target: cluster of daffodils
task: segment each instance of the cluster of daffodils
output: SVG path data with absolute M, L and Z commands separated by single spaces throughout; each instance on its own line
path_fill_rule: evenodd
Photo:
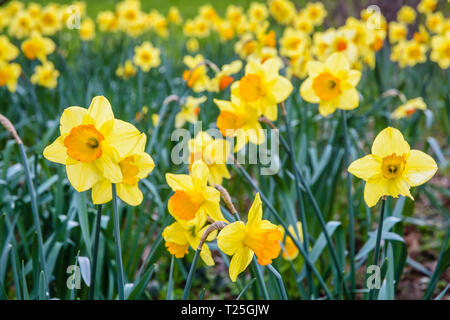
M 220 192 L 207 184 L 214 178 L 214 173 L 211 177 L 211 166 L 206 165 L 202 160 L 196 160 L 190 167 L 190 174 L 166 174 L 166 181 L 174 193 L 170 198 L 168 204 L 168 211 L 176 221 L 164 229 L 162 234 L 168 251 L 177 258 L 183 258 L 189 251 L 189 247 L 195 250 L 200 249 L 200 256 L 206 265 L 215 265 L 207 242 L 212 241 L 217 237 L 217 246 L 226 254 L 232 256 L 229 269 L 230 278 L 234 282 L 239 274 L 245 270 L 255 254 L 259 264 L 266 265 L 271 263 L 273 259 L 277 258 L 281 250 L 281 242 L 283 235 L 281 228 L 262 218 L 262 204 L 258 193 L 248 213 L 248 220 L 245 225 L 241 220 L 230 223 L 223 217 L 220 208 Z M 205 234 L 211 223 L 224 222 L 225 227 L 217 234 L 217 230 Z M 202 134 L 199 139 L 204 138 L 210 142 L 207 147 L 212 144 L 209 137 Z M 203 236 L 206 243 L 201 242 Z M 199 141 L 193 141 L 193 145 Z
M 138 68 L 144 72 L 149 72 L 153 68 L 160 66 L 161 62 L 160 54 L 161 54 L 159 49 L 154 47 L 150 41 L 145 41 L 141 45 L 134 47 L 134 55 L 132 59 L 127 59 L 124 63 L 119 65 L 116 70 L 116 75 L 122 79 L 126 80 L 135 76 Z
M 427 59 L 427 53 L 431 50 L 430 59 L 438 64 L 443 69 L 447 69 L 450 65 L 450 22 L 449 17 L 445 18 L 442 12 L 436 11 L 438 0 L 423 0 L 417 8 L 420 14 L 422 14 L 424 23 L 420 23 L 413 33 L 411 33 L 412 27 L 421 18 L 414 8 L 408 6 L 404 6 L 398 11 L 397 21 L 390 22 L 389 27 L 389 40 L 393 47 L 391 54 L 391 59 L 399 63 L 400 68 L 411 67 L 419 63 L 424 63 Z M 413 35 L 408 39 L 409 33 Z
M 88 109 L 76 106 L 65 109 L 60 120 L 60 136 L 44 150 L 44 157 L 51 161 L 65 165 L 68 179 L 77 192 L 82 192 L 92 189 L 92 200 L 94 204 L 103 204 L 112 200 L 112 184 L 116 186 L 117 194 L 123 201 L 133 206 L 139 205 L 143 199 L 143 195 L 138 186 L 139 181 L 147 176 L 154 169 L 154 163 L 151 157 L 145 152 L 146 136 L 131 124 L 115 118 L 109 101 L 104 96 L 96 96 L 92 101 Z

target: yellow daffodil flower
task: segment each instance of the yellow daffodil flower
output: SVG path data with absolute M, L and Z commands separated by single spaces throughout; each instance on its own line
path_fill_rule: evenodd
M 372 146 L 372 153 L 351 163 L 348 169 L 349 172 L 357 177 L 366 181 L 364 192 L 364 200 L 369 207 L 375 206 L 381 196 L 391 196 L 396 198 L 400 195 L 409 197 L 413 199 L 409 189 L 422 184 L 429 180 L 435 173 L 438 169 L 435 161 L 430 156 L 419 150 L 411 150 L 400 131 L 394 128 L 388 127 L 379 133 L 375 139 Z
M 391 113 L 391 118 L 396 119 L 405 118 L 403 117 L 408 117 L 413 114 L 418 110 L 424 110 L 426 109 L 426 105 L 422 98 L 420 97 L 418 98 L 412 99 L 403 104 L 394 110 L 395 111 Z
M 431 45 L 432 49 L 430 57 L 431 60 L 439 64 L 440 68 L 444 69 L 444 70 L 450 67 L 450 32 L 448 32 L 442 36 L 434 36 L 431 41 Z
M 130 78 L 135 76 L 137 71 L 137 68 L 136 68 L 131 60 L 127 59 L 123 65 L 119 65 L 117 69 L 116 70 L 116 74 L 117 76 L 126 80 Z
M 426 58 L 427 46 L 414 40 L 410 40 L 406 41 L 400 41 L 397 45 L 393 47 L 391 54 L 391 60 L 399 63 L 399 66 L 402 68 L 409 66 L 411 67 L 417 64 L 426 62 Z
M 19 55 L 19 51 L 17 47 L 11 43 L 6 35 L 1 35 L 0 38 L 0 61 L 4 61 L 8 62 L 13 60 Z
M 295 259 L 298 255 L 299 251 L 292 238 L 288 236 L 285 237 L 285 231 L 280 225 L 280 229 L 282 233 L 282 238 L 284 238 L 285 239 L 283 244 L 282 253 L 282 257 L 286 260 L 290 261 Z M 300 236 L 300 242 L 303 242 L 303 237 L 302 226 L 301 222 L 297 222 L 296 227 L 298 231 L 298 235 Z M 297 241 L 297 233 L 293 226 L 289 225 L 288 229 L 289 231 L 294 237 Z
M 258 111 L 260 115 L 266 116 L 269 120 L 274 121 L 277 119 L 278 104 L 286 100 L 292 91 L 293 87 L 288 79 L 279 75 L 280 64 L 277 59 L 273 58 L 267 60 L 262 64 L 252 60 L 246 65 L 245 72 L 245 76 L 231 86 L 232 94 L 236 95 L 245 103 L 251 106 Z
M 236 60 L 228 64 L 223 65 L 219 72 L 217 72 L 214 78 L 210 82 L 208 90 L 214 92 L 219 92 L 224 90 L 234 82 L 234 78 L 231 76 L 237 73 L 242 69 L 242 63 L 240 60 Z
M 0 87 L 7 86 L 8 90 L 12 92 L 15 92 L 16 90 L 18 79 L 21 73 L 21 68 L 19 64 L 15 63 L 10 63 L 3 61 L 0 60 Z
M 42 10 L 40 18 L 40 29 L 43 35 L 53 35 L 58 31 L 62 29 L 62 20 L 58 9 L 54 6 L 48 5 Z
M 299 56 L 304 54 L 309 45 L 310 40 L 308 35 L 301 31 L 288 27 L 284 31 L 282 38 L 280 40 L 280 53 L 282 56 L 289 57 Z
M 260 21 L 262 21 L 266 19 L 268 15 L 268 10 L 266 5 L 262 3 L 254 2 L 252 2 L 248 10 L 248 14 L 251 20 Z
M 59 76 L 59 71 L 55 69 L 54 64 L 48 61 L 46 61 L 41 65 L 36 66 L 33 74 L 30 79 L 32 84 L 39 84 L 39 85 L 47 88 L 52 89 L 56 88 L 57 84 L 57 80 Z
M 99 27 L 100 30 L 104 32 L 114 32 L 118 29 L 119 25 L 118 19 L 117 18 L 113 11 L 102 11 L 98 13 L 97 18 L 97 23 Z
M 350 63 L 343 53 L 334 53 L 323 63 L 316 61 L 310 61 L 306 66 L 309 76 L 302 84 L 300 88 L 300 93 L 303 99 L 311 103 L 319 103 L 319 112 L 324 116 L 331 114 L 337 109 L 350 110 L 358 107 L 359 101 L 359 97 L 356 88 L 361 76 L 361 72 L 350 69 Z
M 324 5 L 320 2 L 308 2 L 305 7 L 302 11 L 304 12 L 304 16 L 315 26 L 323 25 L 322 24 L 324 19 L 327 15 L 327 11 L 325 9 Z
M 408 32 L 408 28 L 406 24 L 393 21 L 389 23 L 389 43 L 394 44 L 400 41 L 406 40 L 406 39 Z
M 425 14 L 429 14 L 433 12 L 436 8 L 438 3 L 438 0 L 423 0 L 419 3 L 418 7 L 418 11 Z
M 223 216 L 220 210 L 220 192 L 214 188 L 207 186 L 207 182 L 209 175 L 209 171 L 207 165 L 199 160 L 192 165 L 190 175 L 166 173 L 166 179 L 167 183 L 174 193 L 170 198 L 168 204 L 168 209 L 171 215 L 178 220 L 189 221 L 197 217 L 209 216 L 215 221 L 226 221 Z
M 291 1 L 287 0 L 270 0 L 269 4 L 269 8 L 270 12 L 274 18 L 279 24 L 283 25 L 287 25 L 292 22 L 297 12 L 295 7 L 293 3 Z
M 397 19 L 398 21 L 403 23 L 410 24 L 414 23 L 414 22 L 416 18 L 416 11 L 410 6 L 405 5 L 401 7 L 397 14 Z
M 444 23 L 444 17 L 442 12 L 437 12 L 428 15 L 426 21 L 426 25 L 430 32 L 435 33 L 440 33 L 443 27 Z
M 193 53 L 198 51 L 199 49 L 199 44 L 197 39 L 195 38 L 191 38 L 186 41 L 186 48 L 188 52 Z
M 181 110 L 177 114 L 175 117 L 175 128 L 179 128 L 183 127 L 186 122 L 195 123 L 198 119 L 198 115 L 200 111 L 200 105 L 207 100 L 206 96 L 198 97 L 199 98 L 188 96 L 186 99 L 185 103 L 181 106 Z
M 179 10 L 177 7 L 171 6 L 169 9 L 167 16 L 167 20 L 171 23 L 178 25 L 182 23 L 182 18 Z
M 153 169 L 155 165 L 151 156 L 145 153 L 146 135 L 143 133 L 136 138 L 128 140 L 129 144 L 135 144 L 133 148 L 124 156 L 119 160 L 119 165 L 122 175 L 122 181 L 116 185 L 118 197 L 128 204 L 134 206 L 139 205 L 143 199 L 143 195 L 138 186 L 138 182 L 146 177 Z M 106 203 L 112 200 L 112 183 L 107 179 L 102 179 L 92 187 L 92 199 L 94 204 L 101 204 Z
M 195 92 L 201 92 L 206 90 L 209 85 L 210 79 L 207 75 L 208 70 L 206 64 L 205 66 L 205 61 L 204 57 L 200 54 L 199 54 L 194 57 L 190 56 L 185 56 L 183 59 L 183 63 L 190 69 L 184 71 L 182 75 L 183 78 L 186 82 L 187 86 Z
M 161 64 L 160 55 L 160 50 L 154 47 L 149 41 L 146 41 L 140 46 L 135 47 L 135 54 L 133 60 L 134 64 L 139 67 L 145 72 L 149 72 L 151 68 L 157 67 Z
M 219 248 L 227 255 L 232 255 L 229 268 L 229 274 L 232 281 L 235 282 L 238 275 L 246 269 L 255 254 L 260 265 L 267 265 L 272 263 L 272 260 L 279 256 L 281 248 L 280 243 L 282 236 L 281 228 L 273 224 L 267 220 L 262 220 L 262 204 L 258 193 L 249 211 L 247 225 L 240 221 L 233 222 L 222 229 L 217 237 L 217 243 Z
M 29 39 L 26 40 L 22 43 L 21 48 L 26 58 L 31 60 L 38 59 L 42 61 L 46 60 L 47 56 L 54 52 L 55 48 L 55 43 L 51 39 L 46 37 L 42 37 L 40 33 L 34 32 Z
M 265 135 L 261 125 L 259 122 L 259 112 L 255 109 L 244 102 L 239 98 L 235 96 L 231 96 L 233 100 L 229 101 L 214 99 L 215 104 L 217 105 L 220 111 L 216 124 L 223 136 L 228 137 L 237 137 L 235 152 L 240 150 L 249 142 L 257 145 L 262 144 L 265 140 Z
M 89 41 L 95 38 L 95 24 L 93 20 L 89 18 L 88 18 L 84 20 L 83 20 L 80 26 L 79 33 L 81 40 L 85 41 Z
M 135 138 L 141 133 L 132 125 L 115 118 L 109 101 L 103 96 L 93 97 L 91 104 L 88 109 L 75 106 L 65 109 L 60 120 L 60 136 L 50 145 L 46 147 L 43 153 L 45 158 L 53 162 L 66 165 L 66 170 L 69 181 L 78 192 L 82 192 L 91 188 L 104 177 L 112 183 L 119 183 L 123 181 L 123 177 L 119 162 L 134 146 L 128 142 Z
M 191 165 L 197 160 L 201 160 L 208 166 L 209 172 L 208 180 L 209 184 L 213 186 L 217 184 L 221 185 L 224 178 L 229 180 L 230 174 L 226 166 L 226 163 L 231 151 L 229 142 L 223 139 L 214 139 L 206 132 L 202 131 L 193 139 L 189 140 L 190 164 Z
M 162 233 L 162 236 L 165 241 L 165 245 L 170 254 L 174 255 L 177 258 L 183 258 L 189 251 L 189 246 L 195 251 L 197 248 L 204 233 L 209 225 L 206 225 L 206 216 L 199 216 L 189 221 L 178 220 L 165 228 Z M 214 266 L 214 261 L 212 257 L 211 252 L 207 244 L 204 243 L 200 252 L 200 256 L 207 266 Z M 206 241 L 210 241 L 214 240 L 217 234 L 217 231 L 213 231 L 206 239 Z

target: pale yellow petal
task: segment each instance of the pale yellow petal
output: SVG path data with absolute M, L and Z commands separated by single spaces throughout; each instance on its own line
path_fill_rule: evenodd
M 88 110 L 77 106 L 74 106 L 67 108 L 64 110 L 62 115 L 60 119 L 60 131 L 61 135 L 63 135 L 68 134 L 71 130 L 73 128 L 82 124 L 83 122 L 83 117 L 87 114 Z
M 141 134 L 137 128 L 133 125 L 127 122 L 118 119 L 114 119 L 113 122 L 109 122 L 103 126 L 101 131 L 105 135 L 107 135 L 108 143 L 118 151 L 120 159 L 124 157 L 133 151 L 140 149 L 140 151 L 144 151 L 143 146 L 145 149 L 145 145 L 146 139 L 145 134 Z M 103 132 L 106 126 L 110 123 L 112 124 L 111 131 L 107 133 Z
M 108 179 L 111 183 L 118 183 L 122 182 L 123 178 L 119 163 L 120 160 L 117 152 L 114 148 L 108 147 L 107 148 L 103 148 L 103 152 L 101 157 L 94 162 L 97 167 L 102 174 L 104 178 Z
M 279 103 L 287 99 L 291 93 L 293 89 L 293 87 L 291 83 L 288 79 L 281 76 L 278 76 L 271 88 L 272 93 L 275 99 L 276 103 Z
M 165 228 L 162 233 L 162 236 L 166 242 L 172 242 L 180 245 L 184 245 L 188 244 L 188 241 L 186 235 L 187 230 L 185 228 L 184 229 L 182 224 L 178 222 L 175 222 Z
M 380 132 L 375 139 L 372 146 L 372 154 L 382 158 L 394 154 L 394 153 L 398 155 L 408 154 L 410 150 L 408 143 L 404 140 L 403 136 L 399 130 L 391 127 L 388 127 Z
M 381 174 L 381 170 L 382 160 L 376 156 L 372 155 L 367 155 L 362 158 L 356 160 L 351 163 L 348 169 L 348 173 L 349 172 L 357 177 L 366 181 L 373 177 Z
M 232 255 L 236 253 L 236 251 L 244 246 L 245 232 L 245 226 L 243 222 L 239 221 L 227 225 L 227 226 L 220 231 L 217 237 L 217 245 L 224 253 L 228 255 Z
M 106 179 L 102 179 L 92 187 L 92 200 L 94 204 L 103 204 L 108 202 L 112 200 L 112 186 L 111 182 Z
M 404 178 L 408 181 L 409 186 L 418 186 L 428 181 L 436 172 L 438 168 L 436 163 L 432 157 L 421 151 L 417 150 L 411 150 L 407 159 L 406 160 L 405 168 L 403 174 Z
M 68 157 L 67 153 L 67 149 L 64 145 L 64 136 L 60 136 L 51 144 L 44 149 L 43 154 L 46 159 L 50 161 L 62 164 L 66 164 Z
M 137 206 L 142 203 L 143 199 L 143 195 L 138 186 L 138 184 L 131 185 L 122 183 L 118 184 L 117 185 L 117 193 L 120 199 L 121 199 L 128 204 L 132 206 Z
M 248 214 L 248 219 L 247 226 L 251 227 L 260 223 L 262 219 L 262 205 L 259 193 L 257 193 Z
M 356 108 L 359 104 L 359 96 L 358 92 L 355 88 L 351 88 L 351 89 L 343 91 L 339 98 L 339 108 L 345 110 L 351 110 Z
M 250 249 L 246 247 L 242 247 L 234 254 L 230 262 L 229 271 L 230 279 L 234 282 L 235 282 L 238 275 L 245 270 L 250 263 L 253 257 L 254 253 Z
M 180 190 L 188 190 L 192 189 L 194 185 L 192 179 L 189 175 L 183 174 L 175 174 L 167 173 L 166 176 L 166 181 L 169 186 L 173 191 Z
M 79 162 L 70 165 L 66 165 L 66 170 L 68 179 L 72 185 L 78 192 L 82 192 L 87 190 L 93 187 L 93 185 L 97 183 L 101 178 L 101 173 L 93 163 L 86 163 Z
M 302 84 L 300 88 L 300 94 L 303 99 L 308 102 L 313 103 L 319 103 L 320 99 L 316 94 L 313 88 L 313 79 L 311 78 L 307 78 Z
M 113 120 L 114 116 L 111 105 L 107 98 L 103 96 L 97 96 L 92 99 L 88 112 L 89 116 L 95 121 L 96 127 L 102 127 L 103 123 L 109 120 Z
M 201 160 L 196 160 L 192 166 L 192 172 L 191 174 L 194 185 L 195 186 L 206 186 L 209 173 L 209 171 L 207 165 Z

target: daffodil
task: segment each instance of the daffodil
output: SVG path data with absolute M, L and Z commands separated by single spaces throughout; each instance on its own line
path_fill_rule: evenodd
M 400 131 L 394 128 L 388 127 L 379 133 L 375 139 L 372 146 L 372 153 L 351 163 L 347 171 L 366 182 L 364 193 L 364 200 L 369 207 L 375 206 L 380 197 L 387 196 L 397 197 L 400 195 L 409 197 L 413 199 L 409 189 L 427 182 L 435 173 L 438 169 L 435 161 L 430 156 L 419 150 L 411 150 Z
M 118 66 L 118 67 L 116 70 L 116 75 L 121 78 L 125 79 L 125 80 L 135 76 L 137 71 L 137 69 L 136 67 L 131 60 L 127 59 L 123 65 L 122 64 Z
M 406 24 L 393 21 L 389 23 L 389 41 L 392 45 L 398 42 L 406 39 L 408 32 L 408 28 Z
M 217 72 L 214 78 L 210 82 L 209 87 L 209 91 L 216 92 L 222 91 L 226 89 L 230 85 L 235 81 L 233 75 L 239 72 L 242 68 L 242 63 L 240 60 L 236 60 L 228 64 L 223 65 L 219 72 Z
M 58 9 L 54 6 L 48 5 L 42 10 L 40 18 L 40 24 L 39 24 L 42 34 L 47 35 L 53 35 L 58 31 L 62 29 L 62 21 L 60 13 Z
M 214 188 L 207 186 L 209 171 L 207 165 L 200 160 L 196 160 L 193 164 L 189 175 L 183 174 L 176 174 L 166 173 L 166 179 L 167 183 L 174 193 L 170 198 L 168 204 L 168 209 L 171 215 L 178 220 L 188 221 L 198 217 L 209 216 L 215 221 L 226 221 L 223 216 L 220 210 L 220 192 Z
M 118 19 L 117 18 L 113 11 L 102 11 L 98 13 L 97 18 L 97 23 L 99 27 L 100 30 L 104 32 L 114 32 L 118 29 L 119 25 Z
M 21 48 L 26 58 L 31 60 L 38 59 L 41 61 L 45 61 L 48 55 L 54 52 L 55 48 L 55 43 L 50 38 L 44 37 L 38 32 L 34 32 L 29 39 L 26 40 L 22 43 Z
M 207 74 L 207 68 L 204 57 L 200 53 L 194 57 L 190 56 L 185 56 L 183 59 L 184 64 L 189 68 L 189 70 L 185 70 L 182 75 L 184 81 L 185 80 L 188 87 L 193 89 L 194 92 L 200 92 L 204 91 L 208 88 L 210 79 Z
M 277 119 L 277 112 L 278 108 L 277 104 L 286 100 L 292 91 L 293 87 L 289 80 L 279 74 L 280 65 L 279 60 L 272 58 L 267 60 L 262 64 L 255 61 L 249 61 L 245 68 L 245 76 L 238 81 L 232 84 L 231 90 L 233 94 L 237 95 L 242 101 L 251 106 L 258 111 L 260 115 L 266 116 L 269 120 L 274 121 Z
M 123 181 L 123 177 L 119 162 L 134 146 L 128 142 L 136 138 L 140 133 L 134 126 L 118 119 L 114 119 L 114 115 L 109 101 L 104 96 L 96 96 L 92 101 L 88 109 L 76 106 L 65 109 L 60 120 L 60 136 L 50 145 L 46 147 L 43 153 L 45 158 L 53 162 L 66 165 L 66 170 L 69 181 L 78 192 L 82 192 L 91 188 L 103 178 L 107 179 L 112 183 L 119 183 Z
M 444 36 L 434 36 L 431 41 L 431 45 L 432 49 L 430 57 L 431 60 L 439 64 L 442 69 L 446 69 L 450 67 L 450 32 L 447 32 Z
M 268 15 L 268 10 L 266 5 L 262 3 L 254 2 L 252 2 L 248 10 L 248 14 L 251 20 L 262 21 L 266 19 Z
M 182 106 L 180 111 L 175 117 L 175 128 L 179 128 L 183 127 L 186 122 L 195 123 L 198 119 L 198 115 L 200 111 L 200 105 L 207 100 L 206 96 L 202 96 L 197 98 L 196 97 L 188 96 Z
M 10 35 L 16 38 L 21 39 L 30 35 L 34 28 L 34 23 L 33 19 L 28 12 L 24 11 L 19 11 L 17 15 L 13 16 L 9 25 L 8 31 Z
M 359 97 L 356 88 L 361 76 L 361 72 L 351 69 L 348 59 L 341 53 L 334 53 L 323 63 L 316 61 L 310 61 L 306 66 L 309 76 L 302 84 L 300 88 L 300 94 L 305 100 L 311 103 L 319 103 L 319 112 L 324 116 L 331 114 L 337 109 L 350 110 L 356 108 L 359 103 Z
M 293 19 L 297 12 L 294 5 L 291 1 L 287 0 L 270 0 L 269 3 L 269 8 L 270 12 L 274 18 L 279 24 L 283 25 L 287 25 L 292 22 Z
M 19 51 L 17 47 L 11 43 L 6 35 L 1 35 L 0 38 L 0 61 L 6 61 L 8 62 L 13 60 L 19 55 Z
M 299 251 L 292 238 L 288 236 L 285 237 L 285 233 L 284 229 L 280 227 L 280 229 L 282 233 L 282 238 L 286 239 L 283 241 L 282 256 L 285 260 L 294 260 L 298 255 Z M 301 222 L 297 222 L 296 226 L 297 230 L 294 229 L 294 226 L 290 225 L 289 225 L 288 229 L 290 233 L 294 236 L 295 240 L 300 240 L 300 242 L 303 242 L 303 239 L 302 226 Z M 297 231 L 300 238 L 301 239 L 297 239 Z
M 145 152 L 146 136 L 143 132 L 136 138 L 127 140 L 129 144 L 135 144 L 133 148 L 126 154 L 122 157 L 118 163 L 122 174 L 122 181 L 116 185 L 117 189 L 117 194 L 122 200 L 130 205 L 135 206 L 139 205 L 143 199 L 143 195 L 138 186 L 138 182 L 146 177 L 153 169 L 155 167 L 152 157 Z M 111 201 L 112 197 L 112 183 L 107 179 L 102 179 L 92 187 L 92 199 L 94 204 L 102 204 Z
M 93 20 L 89 18 L 88 18 L 84 20 L 83 20 L 80 26 L 79 32 L 81 40 L 85 41 L 89 41 L 95 38 L 95 24 Z
M 426 58 L 427 46 L 414 40 L 410 40 L 406 41 L 400 41 L 397 45 L 393 47 L 391 54 L 391 60 L 399 63 L 399 66 L 402 68 L 409 66 L 411 67 L 417 64 L 426 62 Z
M 422 13 L 428 14 L 433 12 L 436 8 L 438 3 L 438 0 L 423 0 L 419 3 L 418 7 L 418 11 Z
M 258 193 L 249 211 L 247 225 L 241 221 L 237 221 L 227 225 L 222 229 L 217 237 L 217 243 L 219 248 L 226 254 L 232 256 L 229 267 L 229 274 L 232 281 L 235 282 L 238 275 L 246 269 L 255 254 L 260 265 L 266 265 L 271 264 L 273 259 L 277 258 L 281 249 L 280 243 L 282 236 L 281 228 L 273 224 L 267 220 L 262 220 L 262 204 Z
M 392 112 L 391 117 L 394 119 L 398 119 L 402 118 L 407 117 L 413 114 L 418 110 L 424 110 L 426 109 L 426 105 L 422 98 L 420 97 L 418 98 L 412 99 L 403 104 L 397 108 Z
M 182 23 L 182 18 L 180 12 L 178 8 L 174 6 L 171 6 L 167 15 L 167 20 L 171 23 L 178 25 Z
M 227 159 L 231 152 L 229 142 L 223 139 L 214 139 L 206 132 L 202 131 L 193 139 L 189 140 L 190 164 L 192 164 L 197 160 L 202 160 L 208 167 L 209 171 L 208 182 L 213 186 L 217 184 L 221 185 L 224 178 L 229 180 L 230 174 L 226 166 Z
M 397 14 L 397 18 L 399 22 L 402 22 L 407 24 L 411 24 L 415 21 L 416 17 L 416 13 L 414 9 L 410 6 L 405 5 L 401 7 Z
M 282 38 L 280 40 L 280 53 L 282 56 L 289 57 L 299 56 L 305 54 L 306 49 L 309 47 L 310 40 L 308 35 L 301 31 L 288 27 L 284 31 Z
M 186 47 L 187 51 L 191 53 L 196 52 L 199 50 L 199 43 L 197 39 L 195 38 L 191 38 L 186 41 Z
M 57 84 L 57 80 L 59 76 L 59 71 L 55 69 L 54 64 L 48 61 L 46 61 L 41 65 L 36 66 L 33 74 L 30 79 L 32 84 L 39 84 L 39 85 L 47 88 L 52 89 L 56 88 Z
M 324 19 L 327 15 L 327 12 L 324 6 L 321 2 L 308 2 L 303 10 L 305 16 L 313 25 L 317 26 L 322 25 Z
M 220 112 L 216 123 L 218 128 L 223 135 L 227 137 L 237 137 L 235 149 L 236 152 L 240 150 L 249 142 L 257 145 L 262 144 L 265 140 L 265 135 L 261 125 L 259 122 L 259 111 L 250 106 L 236 96 L 232 96 L 232 100 L 230 101 L 214 99 L 214 101 L 220 110 Z
M 438 33 L 442 30 L 444 23 L 444 17 L 442 12 L 437 12 L 428 15 L 426 21 L 426 25 L 429 30 L 434 33 Z
M 0 87 L 7 86 L 7 87 L 11 92 L 15 92 L 16 90 L 18 79 L 21 73 L 21 68 L 19 64 L 15 63 L 10 63 L 3 61 L 0 60 Z
M 177 258 L 183 258 L 189 251 L 189 246 L 195 251 L 197 248 L 204 233 L 209 225 L 206 225 L 206 216 L 198 216 L 189 221 L 178 220 L 165 228 L 162 233 L 162 236 L 165 241 L 165 245 L 170 254 L 174 255 Z M 214 265 L 214 261 L 212 257 L 211 252 L 207 244 L 204 243 L 200 252 L 200 256 L 206 265 L 212 266 Z M 213 241 L 217 234 L 217 231 L 212 231 L 205 240 L 208 241 Z
M 157 67 L 161 64 L 160 55 L 160 50 L 154 47 L 149 41 L 145 41 L 142 45 L 135 48 L 135 54 L 133 60 L 134 64 L 139 67 L 145 72 L 149 72 L 151 68 Z

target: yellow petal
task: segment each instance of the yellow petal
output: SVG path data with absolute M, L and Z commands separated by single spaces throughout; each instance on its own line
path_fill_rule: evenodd
M 272 87 L 271 86 L 272 93 L 275 99 L 276 103 L 279 103 L 287 99 L 291 93 L 293 89 L 293 87 L 291 83 L 288 79 L 281 76 L 279 76 L 275 81 Z
M 417 150 L 411 150 L 409 155 L 406 161 L 405 168 L 403 174 L 404 178 L 408 181 L 409 186 L 418 186 L 428 181 L 436 172 L 438 168 L 436 163 L 432 157 L 421 151 Z
M 260 223 L 262 219 L 262 205 L 259 193 L 257 193 L 248 214 L 248 219 L 247 226 L 251 227 Z
M 106 179 L 102 179 L 102 180 L 95 184 L 92 188 L 92 200 L 94 204 L 103 204 L 108 202 L 112 200 L 112 184 Z
M 279 62 L 277 58 L 270 58 L 263 63 L 262 68 L 263 71 L 266 79 L 266 81 L 271 81 L 275 79 L 276 78 L 280 78 L 278 74 L 280 67 L 280 66 Z
M 339 71 L 344 70 L 349 70 L 350 68 L 350 64 L 345 54 L 338 52 L 339 53 L 334 53 L 327 59 L 325 63 L 327 67 L 331 70 L 333 74 L 337 74 Z
M 141 153 L 136 158 L 136 162 L 134 163 L 138 166 L 139 172 L 137 176 L 140 180 L 144 178 L 153 170 L 155 166 L 154 162 L 152 158 L 149 154 L 145 153 Z
M 131 124 L 122 120 L 114 119 L 113 122 L 108 122 L 102 127 L 101 132 L 108 138 L 108 143 L 116 149 L 119 154 L 119 157 L 122 158 L 129 154 L 133 150 L 137 150 L 137 148 L 142 148 L 142 142 L 145 149 L 145 143 L 146 139 L 145 134 L 141 134 L 137 128 Z M 103 132 L 108 124 L 112 124 L 110 134 Z
M 320 99 L 316 94 L 313 88 L 313 79 L 310 77 L 305 80 L 302 84 L 300 88 L 300 94 L 303 99 L 308 102 L 313 103 L 319 103 Z
M 232 255 L 236 253 L 238 249 L 242 248 L 244 246 L 245 232 L 245 227 L 244 222 L 238 221 L 227 225 L 227 226 L 220 231 L 217 237 L 217 245 L 224 253 L 228 255 Z
M 230 279 L 234 282 L 235 282 L 238 275 L 245 270 L 250 263 L 253 257 L 254 253 L 250 249 L 246 247 L 242 247 L 234 254 L 230 262 L 229 271 Z
M 222 221 L 226 222 L 227 221 L 223 216 L 220 209 L 220 205 L 219 202 L 205 201 L 202 207 L 205 211 L 209 217 L 210 217 L 215 221 Z
M 209 171 L 207 165 L 201 160 L 196 160 L 192 166 L 192 174 L 191 174 L 194 185 L 195 186 L 206 186 L 209 173 Z
M 66 164 L 68 157 L 67 153 L 67 149 L 64 145 L 64 138 L 66 137 L 60 136 L 51 144 L 44 149 L 43 154 L 46 159 L 50 161 L 62 164 Z
M 178 222 L 175 222 L 165 228 L 162 233 L 162 236 L 166 242 L 172 242 L 178 244 L 183 245 L 188 243 L 186 235 L 186 229 L 183 228 L 182 224 Z
M 114 116 L 111 105 L 107 98 L 103 96 L 97 96 L 92 99 L 88 112 L 89 116 L 95 121 L 96 127 L 100 128 L 103 124 L 105 122 L 109 120 L 113 120 Z
M 375 206 L 378 201 L 382 196 L 387 194 L 387 189 L 383 179 L 379 178 L 381 179 L 373 179 L 370 181 L 366 182 L 366 184 L 364 190 L 364 199 L 366 203 L 369 207 L 371 207 Z
M 381 170 L 382 160 L 376 156 L 372 155 L 367 155 L 362 158 L 356 160 L 351 163 L 348 169 L 348 173 L 349 172 L 357 177 L 366 181 L 373 177 L 381 174 Z
M 83 118 L 87 113 L 87 109 L 76 106 L 71 106 L 73 107 L 66 108 L 63 113 L 60 119 L 60 131 L 61 135 L 63 135 L 68 134 L 71 130 L 73 128 L 82 124 L 83 122 Z
M 93 187 L 93 185 L 97 183 L 101 178 L 101 174 L 97 168 L 94 163 L 87 163 L 77 162 L 77 163 L 66 166 L 66 170 L 68 178 L 73 187 L 79 192 L 85 191 Z
M 358 92 L 355 88 L 351 88 L 351 89 L 343 91 L 341 95 L 339 97 L 339 108 L 345 110 L 351 110 L 356 108 L 359 104 L 359 97 Z
M 166 181 L 167 183 L 173 191 L 180 190 L 187 190 L 192 189 L 194 185 L 193 184 L 192 178 L 188 175 L 184 174 L 175 174 L 167 173 L 166 176 Z
M 207 266 L 214 266 L 214 261 L 212 257 L 211 252 L 207 244 L 205 243 L 204 243 L 200 252 L 200 256 Z
M 348 73 L 348 78 L 347 80 L 348 82 L 351 86 L 356 87 L 360 80 L 361 76 L 361 72 L 357 70 L 350 70 Z
M 120 160 L 116 150 L 110 147 L 106 147 L 108 148 L 103 148 L 103 152 L 101 157 L 94 162 L 97 167 L 102 174 L 104 178 L 108 179 L 111 183 L 118 183 L 122 182 L 123 178 L 121 170 L 119 163 Z
M 372 146 L 372 154 L 382 158 L 394 154 L 394 153 L 398 155 L 408 154 L 410 150 L 408 143 L 404 140 L 403 136 L 399 130 L 391 127 L 388 127 L 380 132 L 375 139 Z
M 122 183 L 118 184 L 117 185 L 117 193 L 120 198 L 121 199 L 128 204 L 132 206 L 137 206 L 142 203 L 143 199 L 143 195 L 138 186 L 138 184 L 131 185 Z
M 323 72 L 325 68 L 325 66 L 322 62 L 311 60 L 313 61 L 308 61 L 306 65 L 306 69 L 308 73 L 309 77 L 313 78 L 314 77 L 319 74 Z
M 319 113 L 324 117 L 333 113 L 334 113 L 337 107 L 338 99 L 334 99 L 326 101 L 321 101 L 319 105 Z

